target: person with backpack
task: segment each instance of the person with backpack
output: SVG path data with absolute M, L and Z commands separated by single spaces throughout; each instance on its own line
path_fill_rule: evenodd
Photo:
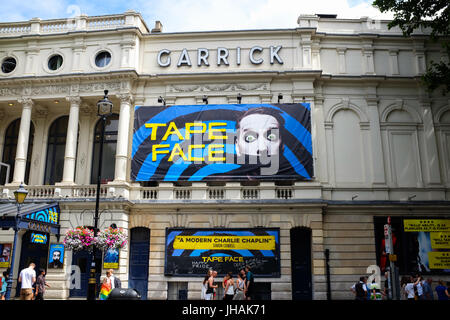
M 363 276 L 361 278 L 360 276 L 360 281 L 352 286 L 351 289 L 355 296 L 355 300 L 362 301 L 366 301 L 367 299 L 368 292 L 366 283 L 367 281 L 367 277 Z

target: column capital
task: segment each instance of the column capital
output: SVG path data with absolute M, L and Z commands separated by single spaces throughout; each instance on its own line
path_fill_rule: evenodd
M 18 99 L 18 102 L 24 106 L 25 107 L 32 107 L 34 105 L 34 101 L 29 97 L 22 97 Z
M 133 102 L 134 98 L 132 94 L 128 93 L 119 93 L 121 94 L 117 94 L 117 96 L 120 100 L 120 102 L 121 104 L 126 103 L 131 104 Z
M 80 106 L 82 100 L 81 97 L 77 96 L 69 96 L 65 98 L 71 105 L 76 105 Z

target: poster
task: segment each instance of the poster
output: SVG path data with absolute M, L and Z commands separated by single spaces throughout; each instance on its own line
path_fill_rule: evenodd
M 109 249 L 104 252 L 103 268 L 106 269 L 118 269 L 119 267 L 119 249 Z
M 7 244 L 3 243 L 2 245 L 0 242 L 0 254 L 1 252 L 0 259 L 0 268 L 5 268 L 9 267 L 10 263 L 11 254 L 12 248 L 12 244 L 8 243 Z
M 256 228 L 254 229 L 166 229 L 166 253 L 165 274 L 176 276 L 204 276 L 210 268 L 217 271 L 219 275 L 224 275 L 230 271 L 235 274 L 246 265 L 250 265 L 255 276 L 268 277 L 280 277 L 280 269 L 279 228 Z
M 246 180 L 280 179 L 285 180 L 311 180 L 313 176 L 313 168 L 310 106 L 307 102 L 296 104 L 227 104 L 205 105 L 147 106 L 136 106 L 132 149 L 131 181 L 183 181 Z
M 417 261 L 419 272 L 429 272 L 435 270 L 439 270 L 445 272 L 450 272 L 450 247 L 449 243 L 450 235 L 450 219 L 406 219 L 403 221 L 404 227 L 404 231 L 411 234 L 414 244 L 418 246 L 417 255 Z
M 48 264 L 48 268 L 53 269 L 59 269 L 63 268 L 64 258 L 65 249 L 63 244 L 50 244 Z

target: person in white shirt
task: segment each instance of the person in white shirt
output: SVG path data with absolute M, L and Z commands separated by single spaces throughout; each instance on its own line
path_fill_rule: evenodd
M 32 300 L 33 298 L 33 285 L 36 281 L 35 263 L 30 263 L 29 267 L 24 269 L 20 272 L 19 279 L 20 284 L 21 282 L 20 300 Z
M 112 269 L 109 269 L 110 277 L 109 277 L 111 281 L 111 290 L 117 288 L 121 288 L 121 282 L 119 278 L 114 277 Z
M 404 288 L 408 300 L 415 300 L 414 284 L 414 280 L 413 277 L 410 277 L 410 279 L 408 283 L 406 284 L 405 289 Z

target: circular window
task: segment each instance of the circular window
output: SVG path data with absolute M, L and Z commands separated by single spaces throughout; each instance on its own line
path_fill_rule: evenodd
M 97 67 L 105 67 L 110 63 L 111 59 L 111 54 L 107 51 L 102 51 L 98 53 L 95 58 L 95 63 Z
M 54 71 L 59 69 L 62 65 L 63 63 L 63 57 L 60 55 L 55 55 L 51 57 L 50 58 L 48 61 L 48 67 L 49 69 Z
M 4 59 L 1 66 L 1 69 L 3 73 L 9 73 L 13 71 L 16 67 L 16 61 L 14 58 L 10 57 L 9 57 L 5 59 Z

